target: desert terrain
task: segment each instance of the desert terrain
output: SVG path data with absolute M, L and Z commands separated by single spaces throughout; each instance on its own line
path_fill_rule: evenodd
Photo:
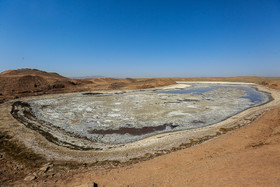
M 278 94 L 280 87 L 280 78 L 274 77 L 245 77 L 215 78 L 167 78 L 145 79 L 114 79 L 110 78 L 90 79 L 70 79 L 54 73 L 49 73 L 38 70 L 28 69 L 21 69 L 2 72 L 0 76 L 0 97 L 2 105 L 0 128 L 0 161 L 1 165 L 0 174 L 0 185 L 37 186 L 80 186 L 92 186 L 95 182 L 99 186 L 279 186 L 280 182 L 279 162 L 280 152 L 280 110 Z M 197 139 L 186 145 L 179 148 L 175 148 L 171 151 L 149 154 L 144 157 L 126 162 L 103 162 L 91 163 L 86 161 L 82 162 L 71 160 L 59 162 L 47 159 L 40 151 L 36 152 L 32 151 L 32 147 L 26 147 L 24 143 L 20 142 L 19 135 L 11 133 L 11 129 L 16 128 L 16 124 L 9 120 L 11 115 L 5 116 L 13 100 L 28 100 L 29 98 L 50 97 L 55 94 L 82 92 L 143 89 L 174 85 L 177 81 L 217 81 L 254 83 L 260 85 L 260 89 L 270 91 L 274 97 L 273 104 L 261 109 L 253 108 L 248 110 L 245 117 L 250 116 L 245 124 L 226 128 L 213 125 L 215 136 L 202 139 Z M 240 115 L 233 123 L 239 123 L 244 116 Z M 28 139 L 31 146 L 33 139 Z M 30 132 L 22 130 L 22 134 Z M 41 135 L 35 137 L 40 139 Z M 34 135 L 30 133 L 30 138 Z
M 0 74 L 0 102 L 3 102 L 5 100 L 28 96 L 51 94 L 63 93 L 80 92 L 84 91 L 105 90 L 113 90 L 138 89 L 153 88 L 159 86 L 164 86 L 168 85 L 175 84 L 175 81 L 167 78 L 157 79 L 140 79 L 142 80 L 128 78 L 124 79 L 105 78 L 85 79 L 72 79 L 64 77 L 56 73 L 50 73 L 42 71 L 35 69 L 20 69 L 18 70 L 9 70 L 5 71 Z

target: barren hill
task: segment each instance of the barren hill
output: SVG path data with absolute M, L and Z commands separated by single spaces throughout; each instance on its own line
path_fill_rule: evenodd
M 56 73 L 51 73 L 35 69 L 19 69 L 17 70 L 9 70 L 5 71 L 0 74 L 0 100 L 6 99 L 10 99 L 25 96 L 38 95 L 56 93 L 62 93 L 82 91 L 106 90 L 121 89 L 136 89 L 151 88 L 159 86 L 163 86 L 173 84 L 175 84 L 175 81 L 168 79 L 143 79 L 139 80 L 127 78 L 125 79 L 99 78 L 93 79 L 71 79 L 60 75 Z
M 2 96 L 7 97 L 18 97 L 30 95 L 35 95 L 49 93 L 53 93 L 54 91 L 65 90 L 71 90 L 76 89 L 78 85 L 85 84 L 85 81 L 79 80 L 75 80 L 64 77 L 56 73 L 50 73 L 34 69 L 20 69 L 18 70 L 11 70 L 5 71 L 0 74 L 0 88 Z

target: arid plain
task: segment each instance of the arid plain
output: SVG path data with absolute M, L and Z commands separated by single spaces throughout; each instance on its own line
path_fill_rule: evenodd
M 0 125 L 1 131 L 0 147 L 1 155 L 0 162 L 2 166 L 0 170 L 1 185 L 16 185 L 21 186 L 40 185 L 77 186 L 81 185 L 90 186 L 95 182 L 100 186 L 214 186 L 277 186 L 280 182 L 279 162 L 280 152 L 280 113 L 279 98 L 280 78 L 274 77 L 243 77 L 221 78 L 167 78 L 145 79 L 113 79 L 109 78 L 93 79 L 69 79 L 54 73 L 49 73 L 37 70 L 26 69 L 2 72 L 0 76 L 1 121 Z M 75 157 L 82 160 L 71 159 L 67 160 L 50 158 L 45 155 L 48 153 L 46 147 L 52 147 L 52 143 L 44 144 L 45 138 L 40 134 L 22 127 L 22 134 L 26 133 L 25 139 L 20 138 L 18 131 L 13 131 L 16 127 L 16 122 L 9 120 L 12 119 L 9 106 L 15 101 L 27 100 L 33 98 L 50 97 L 57 94 L 79 92 L 113 92 L 109 90 L 128 90 L 153 89 L 164 86 L 175 85 L 177 81 L 217 81 L 253 83 L 259 85 L 258 89 L 271 93 L 273 101 L 257 107 L 251 108 L 217 124 L 209 126 L 209 130 L 205 134 L 191 130 L 191 141 L 183 142 L 183 138 L 179 145 L 171 147 L 160 152 L 148 152 L 143 156 L 132 159 L 128 162 L 112 161 L 89 162 L 85 157 L 90 158 L 90 154 L 81 156 L 77 151 Z M 165 137 L 187 137 L 182 130 L 175 133 L 165 134 Z M 43 141 L 34 141 L 37 145 L 33 144 L 27 134 Z M 72 154 L 66 148 L 59 150 L 60 154 L 65 150 L 66 155 Z M 174 139 L 167 139 L 162 145 L 166 145 Z

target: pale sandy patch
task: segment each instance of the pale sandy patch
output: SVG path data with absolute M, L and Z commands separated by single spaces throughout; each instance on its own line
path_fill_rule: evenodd
M 192 86 L 187 84 L 186 85 L 187 81 L 186 83 L 185 82 L 179 83 L 172 85 L 161 87 L 157 87 L 164 90 L 171 89 L 181 89 L 186 88 Z
M 241 84 L 254 85 L 254 83 L 237 82 L 233 82 L 217 81 L 176 81 L 177 84 L 181 84 L 196 83 L 203 83 L 212 84 L 210 83 L 215 84 Z

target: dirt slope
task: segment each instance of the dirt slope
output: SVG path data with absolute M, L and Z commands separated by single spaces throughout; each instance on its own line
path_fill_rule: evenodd
M 13 70 L 5 71 L 0 74 L 0 94 L 2 97 L 9 98 L 26 96 L 33 95 L 37 95 L 49 93 L 54 93 L 57 91 L 63 92 L 64 91 L 69 91 L 79 89 L 79 86 L 87 82 L 80 80 L 75 80 L 67 78 L 55 73 L 49 73 L 42 71 L 34 69 L 20 69 L 18 70 Z

